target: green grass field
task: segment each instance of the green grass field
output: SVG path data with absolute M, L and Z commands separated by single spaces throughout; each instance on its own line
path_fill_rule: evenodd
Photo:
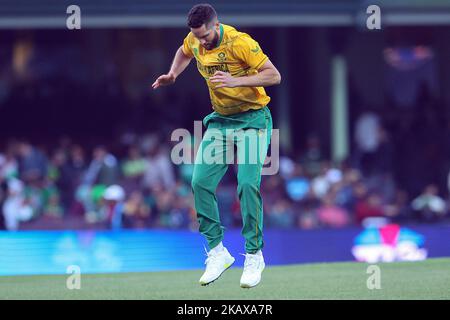
M 263 279 L 260 285 L 251 289 L 243 289 L 238 286 L 242 268 L 232 268 L 225 272 L 220 279 L 206 287 L 201 287 L 197 282 L 202 270 L 189 271 L 109 274 L 81 275 L 81 290 L 67 290 L 66 285 L 67 276 L 24 276 L 0 277 L 0 299 L 183 299 L 217 299 L 221 300 L 260 299 L 450 299 L 450 259 L 432 259 L 422 262 L 405 262 L 385 264 L 378 264 L 381 270 L 381 289 L 368 290 L 366 281 L 370 275 L 366 273 L 368 265 L 363 263 L 338 263 L 293 265 L 278 267 L 267 267 L 263 274 Z

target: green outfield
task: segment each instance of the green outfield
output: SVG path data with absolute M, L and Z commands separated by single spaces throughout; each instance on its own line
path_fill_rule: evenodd
M 432 259 L 422 262 L 405 262 L 385 264 L 379 264 L 381 275 L 381 289 L 368 290 L 366 281 L 371 275 L 367 273 L 367 263 L 345 263 L 311 264 L 267 267 L 263 274 L 263 279 L 260 285 L 251 289 L 240 289 L 239 283 L 241 268 L 232 268 L 225 272 L 220 279 L 206 287 L 201 287 L 197 282 L 202 270 L 189 271 L 81 275 L 81 290 L 67 290 L 66 285 L 67 276 L 24 276 L 0 277 L 0 299 L 218 299 L 222 300 L 241 299 L 450 299 L 450 259 Z

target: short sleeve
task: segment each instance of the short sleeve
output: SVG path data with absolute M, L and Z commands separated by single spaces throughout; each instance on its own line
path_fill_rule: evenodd
M 183 45 L 182 50 L 185 55 L 190 57 L 192 58 L 194 57 L 190 44 L 190 32 L 185 38 L 183 42 Z
M 262 50 L 257 41 L 251 38 L 249 35 L 245 34 L 244 36 L 240 36 L 239 39 L 236 39 L 234 44 L 234 48 L 233 48 L 235 56 L 240 60 L 244 62 L 250 67 L 254 69 L 259 69 L 268 59 L 267 55 L 264 54 Z

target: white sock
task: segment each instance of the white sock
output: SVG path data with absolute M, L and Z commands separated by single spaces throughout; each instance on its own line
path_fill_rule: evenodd
M 217 246 L 212 249 L 211 248 L 211 252 L 215 253 L 219 253 L 219 252 L 223 251 L 224 247 L 221 241 Z

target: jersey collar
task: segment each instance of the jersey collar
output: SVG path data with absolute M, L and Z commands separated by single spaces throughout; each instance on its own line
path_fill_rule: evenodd
M 216 47 L 217 48 L 221 45 L 224 35 L 224 29 L 222 24 L 220 24 L 220 36 L 219 41 Z

